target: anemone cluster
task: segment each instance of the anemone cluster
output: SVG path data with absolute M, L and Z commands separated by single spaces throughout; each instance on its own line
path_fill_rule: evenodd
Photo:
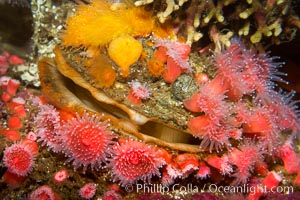
M 299 112 L 293 92 L 284 92 L 278 87 L 277 82 L 285 82 L 279 69 L 283 65 L 262 51 L 257 51 L 252 43 L 258 43 L 265 37 L 270 37 L 276 43 L 291 32 L 290 28 L 297 27 L 298 20 L 291 10 L 291 1 L 197 1 L 135 1 L 135 5 L 120 3 L 111 4 L 100 0 L 96 0 L 88 5 L 80 4 L 76 13 L 66 23 L 66 28 L 61 37 L 61 44 L 54 49 L 55 59 L 48 59 L 39 63 L 41 69 L 46 66 L 49 70 L 59 68 L 63 82 L 57 82 L 51 75 L 40 72 L 43 91 L 28 91 L 20 81 L 10 76 L 11 66 L 24 64 L 23 59 L 5 52 L 0 57 L 0 108 L 0 146 L 3 153 L 1 168 L 4 172 L 2 180 L 7 190 L 14 188 L 19 198 L 46 199 L 76 198 L 91 199 L 95 198 L 112 199 L 132 198 L 147 199 L 170 199 L 164 192 L 152 194 L 135 194 L 138 184 L 169 188 L 189 182 L 197 186 L 211 184 L 220 186 L 229 185 L 233 187 L 249 185 L 256 190 L 235 195 L 223 193 L 219 196 L 195 190 L 188 195 L 181 193 L 182 198 L 200 199 L 204 198 L 215 199 L 238 198 L 258 199 L 262 197 L 268 198 L 274 189 L 291 185 L 298 190 L 300 186 L 300 157 L 297 147 L 300 128 Z M 96 112 L 96 106 L 87 100 L 91 96 L 100 96 L 107 100 L 103 110 Z M 155 137 L 157 133 L 172 139 L 181 134 L 191 140 L 189 144 L 182 141 L 169 143 Z M 195 43 L 202 37 L 207 26 L 212 44 L 199 49 Z M 131 108 L 130 113 L 142 113 L 135 118 L 130 116 L 124 119 L 116 110 Z M 79 81 L 78 77 L 82 78 L 87 90 L 80 96 L 81 87 L 74 87 Z M 233 33 L 248 38 L 251 43 L 243 44 L 247 39 L 231 38 Z M 142 127 L 143 119 L 150 119 L 149 127 Z M 69 87 L 66 95 L 60 91 L 61 87 Z M 149 12 L 151 6 L 159 21 Z M 58 98 L 52 92 L 61 93 L 64 98 Z M 66 71 L 77 72 L 67 78 Z M 228 28 L 229 32 L 222 34 L 219 30 Z M 70 99 L 68 95 L 72 90 L 76 94 Z M 144 129 L 148 128 L 151 133 L 141 134 Z M 87 91 L 88 80 L 93 91 Z M 227 24 L 230 20 L 244 23 Z M 176 196 L 179 190 L 174 190 L 172 195 Z M 131 195 L 128 186 L 134 189 Z M 50 88 L 57 83 L 60 87 Z M 109 118 L 110 112 L 116 116 Z

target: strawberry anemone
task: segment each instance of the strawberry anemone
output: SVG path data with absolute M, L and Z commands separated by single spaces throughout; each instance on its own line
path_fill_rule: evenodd
M 286 173 L 295 173 L 299 172 L 300 158 L 300 157 L 295 151 L 292 145 L 292 141 L 289 139 L 283 145 L 278 148 L 276 152 L 276 156 L 280 158 L 283 161 L 285 170 L 288 172 Z
M 95 196 L 97 189 L 96 184 L 92 183 L 88 183 L 86 184 L 80 188 L 79 193 L 80 197 L 84 199 L 91 199 Z
M 113 159 L 111 159 L 109 165 L 112 169 L 112 176 L 114 181 L 119 180 L 121 185 L 125 185 L 130 183 L 134 183 L 139 180 L 143 180 L 145 182 L 150 181 L 151 177 L 160 174 L 159 169 L 165 163 L 163 159 L 159 157 L 159 153 L 152 147 L 140 142 L 128 140 L 129 141 L 121 141 L 121 145 L 115 145 L 113 152 Z
M 230 174 L 233 170 L 232 165 L 230 163 L 228 155 L 216 156 L 218 155 L 210 155 L 206 160 L 209 165 L 219 170 L 223 175 Z
M 188 126 L 194 136 L 198 137 L 202 139 L 200 146 L 201 148 L 205 148 L 209 146 L 209 150 L 211 151 L 214 149 L 221 150 L 223 146 L 229 147 L 231 146 L 229 142 L 230 134 L 234 128 L 226 125 L 228 120 L 229 112 L 230 105 L 225 101 L 226 97 L 223 92 L 220 93 L 215 87 L 214 83 L 210 82 L 202 85 L 200 85 L 200 92 L 193 95 L 190 99 L 186 99 L 183 103 L 184 103 L 185 108 L 193 112 L 202 112 L 205 114 L 193 118 L 188 121 Z
M 195 117 L 189 120 L 188 125 L 189 128 L 195 136 L 201 138 L 202 140 L 200 147 L 204 149 L 208 147 L 211 153 L 214 148 L 218 151 L 222 149 L 225 145 L 228 149 L 231 145 L 229 141 L 230 135 L 230 129 L 224 124 L 219 121 L 215 121 L 211 119 L 208 115 L 203 115 L 201 116 Z
M 190 46 L 186 44 L 175 41 L 171 41 L 166 39 L 156 39 L 155 42 L 155 47 L 159 47 L 157 52 L 161 55 L 156 57 L 160 58 L 158 60 L 162 61 L 167 63 L 167 66 L 163 74 L 163 78 L 167 83 L 171 83 L 175 81 L 177 77 L 181 75 L 184 72 L 189 72 L 193 71 L 189 64 L 188 59 L 189 61 L 189 54 L 191 50 Z
M 229 154 L 229 159 L 231 164 L 235 166 L 236 166 L 236 172 L 232 175 L 236 178 L 235 179 L 232 184 L 245 184 L 249 178 L 254 169 L 256 164 L 260 164 L 262 163 L 264 158 L 263 155 L 264 151 L 262 147 L 260 145 L 248 140 L 245 140 L 243 144 L 237 148 L 233 148 L 233 149 Z
M 8 147 L 4 150 L 3 161 L 4 165 L 8 168 L 8 172 L 12 173 L 18 176 L 26 176 L 32 171 L 34 164 L 35 154 L 29 146 L 23 143 L 17 143 Z
M 108 121 L 101 122 L 99 117 L 95 115 L 90 115 L 85 112 L 81 117 L 77 112 L 76 117 L 75 117 L 67 121 L 60 129 L 58 134 L 59 139 L 63 145 L 62 146 L 62 151 L 68 158 L 67 163 L 72 161 L 75 169 L 79 168 L 82 164 L 84 172 L 88 166 L 91 165 L 92 169 L 101 167 L 102 163 L 106 162 L 107 157 L 109 157 L 111 152 L 110 151 L 111 147 L 113 144 L 113 133 L 108 128 Z
M 251 50 L 246 49 L 244 45 L 237 39 L 233 39 L 230 46 L 215 55 L 212 64 L 216 66 L 216 74 L 213 79 L 199 84 L 199 92 L 193 94 L 191 98 L 184 100 L 183 104 L 187 110 L 191 111 L 195 116 L 188 121 L 188 127 L 195 137 L 199 137 L 202 141 L 200 147 L 205 148 L 209 146 L 210 152 L 214 149 L 219 150 L 223 149 L 223 146 L 230 147 L 229 138 L 240 139 L 244 136 L 252 138 L 259 138 L 271 153 L 280 143 L 278 133 L 284 130 L 291 130 L 294 136 L 300 128 L 298 108 L 296 102 L 292 101 L 292 93 L 285 94 L 275 91 L 276 83 L 273 81 L 279 81 L 284 82 L 281 76 L 285 74 L 278 71 L 282 63 L 273 62 L 278 58 L 268 56 L 264 54 L 259 54 Z M 252 100 L 245 100 L 250 97 L 252 97 Z
M 299 121 L 300 112 L 298 109 L 298 104 L 297 106 L 298 101 L 293 101 L 293 98 L 296 92 L 292 92 L 286 93 L 280 91 L 279 93 L 273 92 L 272 95 L 272 101 L 270 101 L 266 102 L 266 107 L 270 110 L 271 110 L 273 115 L 278 116 L 275 120 L 276 124 L 277 124 L 279 129 L 282 130 L 291 130 L 294 136 L 298 132 L 296 131 L 300 130 L 300 119 Z
M 60 200 L 61 198 L 55 193 L 51 187 L 47 185 L 42 185 L 44 186 L 41 186 L 36 189 L 30 194 L 28 199 L 31 200 L 38 200 L 36 199 L 43 200 Z
M 59 113 L 55 108 L 54 106 L 47 104 L 43 105 L 39 105 L 39 111 L 37 115 L 34 119 L 34 123 L 36 128 L 37 141 L 42 143 L 42 145 L 46 145 L 47 146 L 55 152 L 57 152 L 61 150 L 61 144 L 58 139 L 57 136 L 60 126 L 60 117 Z
M 279 137 L 278 133 L 280 132 L 280 128 L 276 122 L 278 116 L 273 114 L 271 110 L 269 110 L 267 106 L 262 105 L 258 105 L 250 109 L 246 108 L 247 104 L 238 104 L 237 109 L 237 117 L 241 122 L 244 135 L 250 138 L 259 138 L 262 146 L 268 150 L 269 152 L 273 152 L 280 143 Z
M 142 100 L 145 100 L 149 98 L 151 94 L 149 89 L 146 83 L 143 83 L 143 84 L 138 81 L 132 81 L 129 83 L 131 87 L 130 90 L 130 91 L 127 97 L 130 102 L 136 105 L 140 105 L 142 102 Z
M 269 93 L 273 90 L 276 85 L 273 81 L 277 81 L 284 82 L 281 76 L 285 74 L 278 71 L 278 68 L 283 64 L 279 62 L 273 62 L 278 58 L 274 57 L 269 57 L 265 54 L 259 54 L 248 49 L 237 39 L 233 39 L 231 42 L 231 46 L 226 49 L 215 55 L 214 63 L 217 68 L 217 73 L 216 77 L 222 79 L 223 84 L 227 91 L 226 94 L 230 100 L 237 101 L 241 99 L 245 94 L 250 94 L 255 91 L 260 99 L 270 99 Z

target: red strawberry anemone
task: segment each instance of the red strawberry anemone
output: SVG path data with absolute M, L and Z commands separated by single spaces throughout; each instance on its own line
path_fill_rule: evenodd
M 160 174 L 159 169 L 164 163 L 164 160 L 158 156 L 158 154 L 153 147 L 147 145 L 136 141 L 126 141 L 120 145 L 116 145 L 114 149 L 114 157 L 111 161 L 110 165 L 112 169 L 113 180 L 120 180 L 120 185 L 125 185 L 130 183 L 134 183 L 139 180 L 148 181 L 150 180 L 152 176 Z
M 97 168 L 101 167 L 101 163 L 105 162 L 106 158 L 110 155 L 110 146 L 114 143 L 112 142 L 113 134 L 107 127 L 108 122 L 101 122 L 99 117 L 95 115 L 90 116 L 90 115 L 84 112 L 83 117 L 76 113 L 76 117 L 69 120 L 61 128 L 59 132 L 59 136 L 61 141 L 63 145 L 63 151 L 68 158 L 67 162 L 73 161 L 74 169 L 79 168 L 82 164 L 84 172 L 86 169 L 90 164 L 92 168 Z

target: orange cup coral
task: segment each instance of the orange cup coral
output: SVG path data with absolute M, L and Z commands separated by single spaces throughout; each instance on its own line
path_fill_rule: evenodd
M 141 43 L 137 40 L 130 36 L 120 36 L 112 41 L 109 46 L 108 49 L 108 53 L 110 57 L 121 69 L 121 74 L 123 77 L 127 77 L 129 73 L 129 69 L 130 65 L 134 64 L 139 58 L 141 56 L 143 48 Z
M 114 39 L 118 37 L 123 35 L 140 36 L 144 36 L 151 33 L 153 31 L 154 23 L 154 19 L 151 13 L 141 8 L 129 7 L 125 9 L 124 8 L 112 9 L 110 4 L 105 1 L 101 0 L 94 0 L 91 4 L 87 5 L 83 5 L 79 6 L 77 13 L 73 16 L 68 19 L 67 24 L 67 28 L 65 33 L 62 39 L 62 44 L 65 46 L 70 46 L 77 47 L 81 46 L 90 47 L 95 47 L 102 46 L 107 44 Z

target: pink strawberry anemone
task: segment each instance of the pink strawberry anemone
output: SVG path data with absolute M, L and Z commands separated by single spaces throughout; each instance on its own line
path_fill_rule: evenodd
M 92 199 L 95 195 L 97 188 L 95 184 L 93 183 L 88 183 L 86 184 L 80 188 L 79 193 L 80 197 L 84 199 Z
M 113 134 L 111 130 L 109 130 L 107 121 L 101 122 L 101 119 L 95 115 L 90 115 L 86 112 L 81 116 L 76 113 L 76 117 L 69 120 L 61 127 L 58 134 L 59 139 L 62 144 L 62 151 L 68 158 L 67 162 L 73 162 L 74 168 L 76 169 L 83 165 L 84 172 L 89 165 L 90 165 L 92 169 L 96 169 L 101 167 L 103 163 L 105 163 L 108 156 L 110 156 L 113 143 Z
M 27 176 L 32 170 L 34 166 L 35 153 L 25 144 L 21 143 L 17 143 L 10 146 L 5 149 L 3 157 L 3 161 L 4 165 L 8 168 L 8 172 L 12 173 L 18 176 Z
M 57 152 L 61 150 L 61 146 L 58 139 L 57 140 L 57 136 L 60 126 L 60 118 L 59 114 L 54 106 L 47 104 L 43 105 L 39 105 L 39 112 L 35 118 L 34 121 L 36 128 L 37 132 L 36 133 L 38 138 L 37 140 L 38 142 L 42 142 L 42 145 L 46 145 L 47 146 L 55 152 Z
M 230 163 L 236 166 L 236 172 L 232 176 L 236 178 L 235 179 L 232 184 L 245 184 L 251 175 L 251 172 L 253 172 L 255 167 L 255 165 L 260 165 L 262 164 L 264 159 L 263 155 L 265 152 L 261 147 L 259 144 L 254 144 L 256 143 L 246 140 L 245 139 L 245 143 L 237 148 L 235 148 L 231 151 L 229 155 Z
M 279 133 L 284 130 L 291 130 L 294 136 L 299 130 L 299 117 L 296 102 L 291 101 L 292 94 L 283 95 L 275 90 L 277 85 L 274 81 L 284 82 L 281 76 L 286 75 L 277 69 L 283 64 L 274 62 L 276 58 L 268 57 L 267 55 L 259 54 L 251 50 L 246 49 L 244 45 L 238 39 L 233 39 L 229 47 L 215 54 L 213 63 L 216 67 L 216 74 L 212 79 L 204 83 L 199 83 L 199 91 L 190 98 L 183 101 L 185 108 L 195 114 L 188 122 L 188 126 L 195 137 L 199 137 L 202 141 L 200 147 L 203 148 L 209 147 L 210 152 L 214 149 L 218 151 L 224 149 L 223 147 L 231 148 L 229 141 L 230 138 L 237 139 L 242 139 L 245 137 L 255 138 L 261 140 L 262 144 L 269 152 L 273 152 L 280 143 Z
M 165 164 L 164 159 L 160 158 L 154 147 L 149 146 L 143 143 L 136 141 L 129 140 L 127 141 L 121 142 L 120 146 L 116 145 L 113 152 L 113 159 L 110 160 L 110 167 L 112 167 L 112 176 L 114 181 L 119 180 L 121 185 L 125 185 L 130 183 L 135 183 L 139 180 L 143 180 L 145 182 L 149 182 L 153 175 L 160 176 L 159 168 Z
M 31 194 L 30 194 L 28 199 L 31 200 L 38 200 L 36 199 L 45 200 L 60 200 L 61 198 L 55 193 L 51 187 L 47 185 L 45 185 L 38 187 L 38 188 L 31 192 Z

